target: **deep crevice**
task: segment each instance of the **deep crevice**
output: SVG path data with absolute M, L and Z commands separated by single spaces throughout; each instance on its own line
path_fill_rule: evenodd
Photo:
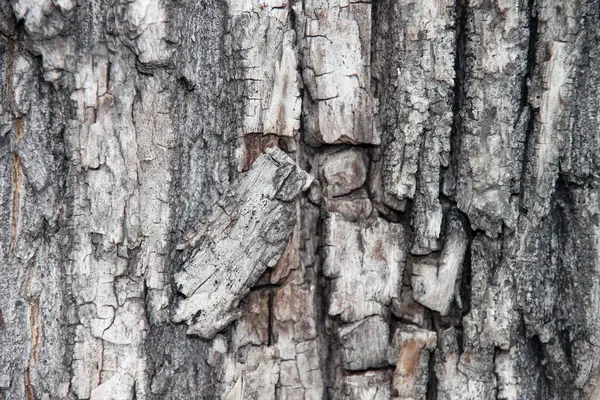
M 528 5 L 529 19 L 528 23 L 529 27 L 529 39 L 528 44 L 526 73 L 523 79 L 521 91 L 521 113 L 528 112 L 528 118 L 525 130 L 520 177 L 519 185 L 519 208 L 520 214 L 528 214 L 524 203 L 525 191 L 525 180 L 530 159 L 531 143 L 535 128 L 535 118 L 537 114 L 536 110 L 529 100 L 530 92 L 530 85 L 532 85 L 532 79 L 534 75 L 536 63 L 536 52 L 538 41 L 538 20 L 537 11 L 535 8 L 536 0 L 528 0 Z
M 267 345 L 272 346 L 274 342 L 274 333 L 273 326 L 274 314 L 273 310 L 274 304 L 274 295 L 273 290 L 268 290 L 268 328 L 267 326 L 268 332 L 268 341 Z
M 306 265 L 306 268 L 315 268 L 314 280 L 315 318 L 317 325 L 317 343 L 321 350 L 319 363 L 322 375 L 323 395 L 327 397 L 330 389 L 334 383 L 332 377 L 336 375 L 331 366 L 333 363 L 332 356 L 334 349 L 333 336 L 327 324 L 329 304 L 330 282 L 324 275 L 322 269 L 322 262 L 318 262 L 323 246 L 321 242 L 323 226 L 323 208 L 318 204 L 312 203 L 307 192 L 301 194 L 307 203 L 318 209 L 321 215 L 317 217 L 311 234 L 317 237 L 317 245 L 314 251 L 316 265 Z M 315 147 L 307 143 L 306 126 L 305 121 L 308 104 L 313 102 L 309 92 L 305 87 L 304 80 L 304 66 L 302 58 L 301 39 L 300 33 L 302 29 L 294 9 L 290 5 L 289 16 L 290 27 L 296 32 L 295 45 L 298 58 L 297 71 L 300 82 L 299 89 L 299 95 L 302 100 L 299 128 L 297 134 L 297 152 L 296 161 L 301 168 L 310 173 L 312 166 L 311 161 L 322 148 L 331 146 L 321 146 Z M 301 254 L 308 250 L 300 248 Z M 304 1 L 302 1 L 302 10 L 305 10 Z M 300 215 L 298 220 L 303 221 Z
M 462 133 L 462 122 L 460 114 L 464 101 L 464 83 L 466 76 L 466 57 L 467 29 L 468 13 L 467 15 L 468 0 L 457 0 L 455 5 L 456 23 L 456 46 L 454 63 L 455 79 L 453 90 L 453 99 L 452 110 L 453 116 L 452 127 L 450 135 L 450 146 L 449 165 L 447 169 L 453 176 L 453 186 L 448 193 L 443 190 L 446 185 L 444 173 L 440 181 L 440 188 L 439 192 L 451 198 L 455 197 L 456 185 L 458 178 L 458 166 L 460 142 L 460 137 Z
M 550 386 L 550 382 L 545 372 L 544 361 L 545 356 L 544 355 L 543 344 L 538 336 L 533 336 L 527 341 L 533 354 L 537 365 L 536 366 L 539 373 L 536 394 L 537 392 L 536 400 L 542 400 L 548 398 L 543 394 L 547 393 Z
M 437 393 L 437 379 L 435 373 L 435 350 L 430 352 L 429 360 L 428 365 L 428 377 L 426 389 L 426 400 L 433 400 L 437 399 L 438 394 Z

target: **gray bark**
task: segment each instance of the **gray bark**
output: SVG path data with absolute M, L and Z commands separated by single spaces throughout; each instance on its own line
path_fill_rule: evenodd
M 599 0 L 261 0 L 8 0 L 0 2 L 0 399 L 600 399 L 600 89 Z

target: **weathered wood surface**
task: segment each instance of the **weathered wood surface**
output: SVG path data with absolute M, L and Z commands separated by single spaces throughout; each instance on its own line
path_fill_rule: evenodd
M 600 0 L 105 0 L 8 0 L 0 3 L 0 399 L 550 399 L 600 399 L 600 193 L 600 94 Z
M 240 301 L 250 290 L 266 269 L 274 267 L 281 256 L 292 234 L 296 219 L 295 215 L 296 207 L 294 201 L 312 182 L 310 175 L 303 171 L 283 152 L 277 148 L 270 148 L 256 160 L 249 171 L 236 180 L 215 206 L 215 211 L 205 220 L 200 223 L 197 230 L 185 236 L 184 241 L 178 248 L 193 248 L 192 253 L 174 277 L 178 292 L 186 296 L 178 304 L 173 317 L 174 323 L 186 321 L 190 327 L 187 332 L 209 340 L 240 316 L 237 307 Z

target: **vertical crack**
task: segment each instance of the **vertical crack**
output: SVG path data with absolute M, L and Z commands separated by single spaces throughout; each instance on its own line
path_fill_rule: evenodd
M 453 120 L 450 136 L 450 154 L 449 167 L 450 173 L 449 177 L 452 177 L 452 181 L 451 186 L 447 186 L 446 178 L 439 181 L 443 185 L 440 192 L 454 199 L 456 182 L 458 178 L 458 164 L 460 144 L 460 138 L 462 131 L 462 122 L 460 114 L 464 101 L 464 84 L 466 72 L 466 58 L 467 26 L 468 17 L 467 12 L 469 0 L 457 0 L 455 5 L 456 25 L 456 45 L 454 65 L 455 74 L 453 92 L 453 102 L 452 106 Z
M 20 207 L 19 206 L 20 202 L 21 168 L 20 158 L 18 154 L 13 153 L 12 158 L 12 187 L 11 210 L 11 218 L 10 241 L 10 254 L 14 254 L 18 231 Z
M 273 290 L 267 290 L 268 300 L 268 319 L 267 323 L 268 325 L 267 329 L 268 339 L 267 345 L 271 347 L 274 343 L 274 333 L 273 324 L 274 314 L 273 310 L 274 304 L 274 295 Z
M 19 212 L 21 176 L 21 165 L 20 158 L 17 152 L 13 150 L 12 159 L 12 183 L 11 210 L 10 238 L 9 253 L 14 254 L 18 232 L 19 218 Z M 14 89 L 13 85 L 14 65 L 14 61 L 17 49 L 17 40 L 9 39 L 8 57 L 6 68 L 6 103 L 10 111 L 13 109 Z M 13 147 L 18 144 L 22 136 L 22 120 L 20 117 L 13 120 Z
M 438 396 L 437 391 L 437 381 L 435 373 L 435 350 L 430 352 L 429 360 L 428 365 L 428 377 L 426 391 L 426 400 L 436 400 Z
M 527 211 L 524 206 L 525 188 L 525 179 L 530 158 L 530 154 L 531 142 L 535 127 L 535 123 L 536 111 L 533 105 L 530 104 L 529 99 L 531 82 L 536 64 L 536 52 L 538 40 L 538 18 L 535 6 L 537 0 L 528 0 L 528 4 L 529 20 L 528 24 L 529 30 L 529 39 L 528 44 L 526 73 L 522 83 L 521 96 L 521 114 L 527 113 L 527 121 L 524 140 L 519 187 L 519 207 L 520 213 L 526 214 Z

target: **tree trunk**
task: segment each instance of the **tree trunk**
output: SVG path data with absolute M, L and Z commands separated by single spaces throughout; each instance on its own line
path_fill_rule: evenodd
M 600 177 L 600 65 L 598 0 L 102 0 L 12 0 L 0 3 L 0 224 L 0 399 L 600 399 Z

